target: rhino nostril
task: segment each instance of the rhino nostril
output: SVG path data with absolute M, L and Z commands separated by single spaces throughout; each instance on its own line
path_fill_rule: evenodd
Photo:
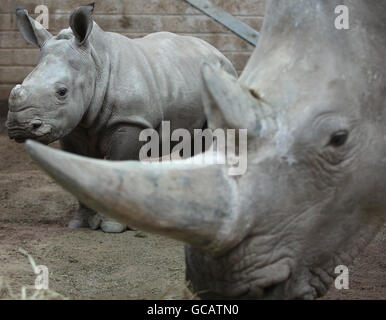
M 41 127 L 42 123 L 42 121 L 38 120 L 33 120 L 32 122 L 31 120 L 31 125 L 33 130 L 35 130 Z

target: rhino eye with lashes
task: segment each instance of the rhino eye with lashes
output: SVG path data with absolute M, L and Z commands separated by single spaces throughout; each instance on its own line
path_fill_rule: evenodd
M 344 130 L 340 131 L 339 131 L 333 134 L 330 139 L 329 144 L 330 145 L 334 147 L 339 147 L 343 146 L 346 142 L 348 138 L 348 131 Z

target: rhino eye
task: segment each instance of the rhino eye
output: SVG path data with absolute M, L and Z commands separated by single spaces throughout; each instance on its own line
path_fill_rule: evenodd
M 67 89 L 65 88 L 62 88 L 58 89 L 57 93 L 60 97 L 64 97 L 67 93 Z
M 334 147 L 338 147 L 343 146 L 346 142 L 348 138 L 348 132 L 346 131 L 340 131 L 335 133 L 331 136 L 331 138 L 329 144 Z

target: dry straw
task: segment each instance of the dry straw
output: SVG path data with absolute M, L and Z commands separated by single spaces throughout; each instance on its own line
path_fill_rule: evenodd
M 0 277 L 0 299 L 3 300 L 66 300 L 69 299 L 60 294 L 52 290 L 48 289 L 36 289 L 35 286 L 23 286 L 20 290 L 20 292 L 14 292 L 8 283 L 4 279 L 3 277 Z M 33 270 L 36 270 L 36 264 L 32 256 L 28 254 L 25 250 L 19 248 L 19 252 L 26 256 L 27 256 Z

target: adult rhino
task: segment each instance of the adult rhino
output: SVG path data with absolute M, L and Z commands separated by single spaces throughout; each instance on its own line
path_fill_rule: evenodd
M 267 3 L 265 19 L 259 43 L 240 79 L 236 80 L 216 67 L 205 66 L 202 73 L 206 83 L 204 97 L 209 124 L 213 128 L 248 128 L 248 169 L 244 175 L 236 177 L 228 175 L 229 166 L 220 164 L 206 165 L 191 164 L 191 160 L 166 164 L 116 163 L 88 159 L 64 153 L 33 142 L 26 143 L 29 154 L 60 184 L 90 206 L 131 225 L 186 242 L 187 278 L 192 281 L 194 288 L 203 298 L 299 298 L 308 299 L 322 296 L 328 289 L 335 276 L 334 270 L 337 265 L 348 265 L 382 227 L 386 217 L 386 72 L 384 60 L 386 53 L 386 2 L 361 0 L 345 1 L 350 13 L 350 30 L 337 30 L 334 25 L 334 10 L 340 0 L 316 0 L 298 1 L 272 0 Z
M 47 144 L 59 139 L 63 150 L 90 157 L 117 160 L 137 160 L 142 143 L 138 138 L 141 131 L 146 128 L 159 128 L 162 121 L 170 121 L 171 129 L 184 128 L 191 131 L 202 128 L 206 121 L 201 96 L 203 84 L 200 73 L 202 63 L 206 61 L 219 64 L 225 70 L 232 74 L 236 73 L 231 63 L 216 49 L 200 39 L 163 32 L 155 33 L 139 39 L 130 39 L 116 33 L 104 32 L 93 20 L 92 16 L 94 5 L 82 6 L 73 11 L 70 18 L 70 28 L 61 31 L 57 36 L 53 36 L 38 23 L 30 17 L 25 9 L 18 9 L 16 13 L 18 27 L 25 40 L 41 48 L 38 66 L 28 75 L 21 85 L 17 85 L 10 94 L 8 119 L 7 124 L 9 137 L 23 143 L 28 138 Z M 122 232 L 126 226 L 109 219 L 104 219 L 88 208 L 81 204 L 69 226 L 73 228 L 89 226 L 93 229 L 100 227 L 106 232 Z

